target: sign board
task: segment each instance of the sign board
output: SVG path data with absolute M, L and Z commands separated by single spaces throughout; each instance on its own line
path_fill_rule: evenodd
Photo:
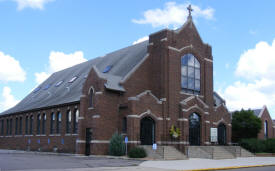
M 129 137 L 125 136 L 125 141 L 126 145 L 128 142 L 128 138 Z
M 211 128 L 210 130 L 211 142 L 217 142 L 217 138 L 218 134 L 217 128 Z
M 154 150 L 157 150 L 157 144 L 155 142 L 152 146 L 153 151 Z

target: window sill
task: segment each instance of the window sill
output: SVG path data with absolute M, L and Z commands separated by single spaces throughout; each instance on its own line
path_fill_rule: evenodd
M 32 137 L 34 135 L 24 135 L 27 137 Z
M 89 107 L 88 110 L 93 110 L 95 108 L 93 107 Z
M 61 134 L 51 134 L 48 136 L 61 136 Z

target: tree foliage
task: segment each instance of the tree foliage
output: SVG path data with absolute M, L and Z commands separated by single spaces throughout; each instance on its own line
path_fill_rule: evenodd
M 232 138 L 233 142 L 239 142 L 241 139 L 256 138 L 262 127 L 261 119 L 254 115 L 252 110 L 244 110 L 242 109 L 241 111 L 237 111 L 233 113 L 232 124 Z
M 118 134 L 119 133 L 115 133 L 115 135 L 114 133 L 110 141 L 109 148 L 109 154 L 115 156 L 121 156 L 125 154 L 125 145 L 123 141 L 123 136 Z

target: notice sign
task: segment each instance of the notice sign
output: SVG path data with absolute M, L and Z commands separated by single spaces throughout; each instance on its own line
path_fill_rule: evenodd
M 217 142 L 217 137 L 218 131 L 217 133 L 217 128 L 211 128 L 210 133 L 211 138 L 211 142 Z

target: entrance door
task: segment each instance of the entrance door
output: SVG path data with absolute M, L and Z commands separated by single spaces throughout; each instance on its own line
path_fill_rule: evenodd
M 90 142 L 92 138 L 92 129 L 90 128 L 86 128 L 86 138 L 85 151 L 85 155 L 88 155 L 86 156 L 90 155 Z
M 194 113 L 192 113 L 189 117 L 189 144 L 192 145 L 200 145 L 200 117 L 198 114 Z
M 225 125 L 221 123 L 220 125 L 219 123 L 218 130 L 218 144 L 221 145 L 225 145 L 226 143 L 226 126 Z
M 155 141 L 155 123 L 153 119 L 149 117 L 146 117 L 142 119 L 140 123 L 140 137 L 141 145 L 152 145 Z

